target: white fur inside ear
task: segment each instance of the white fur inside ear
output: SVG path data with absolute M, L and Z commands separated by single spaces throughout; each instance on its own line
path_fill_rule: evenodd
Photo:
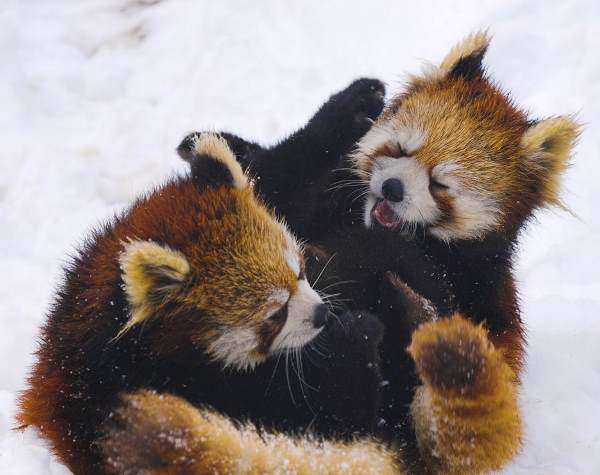
M 530 158 L 536 158 L 543 154 L 552 154 L 564 159 L 568 158 L 568 156 L 579 134 L 580 125 L 572 118 L 567 116 L 562 116 L 544 120 L 532 126 L 526 131 L 521 140 L 521 144 L 526 154 Z
M 523 135 L 521 142 L 525 157 L 523 165 L 528 168 L 524 171 L 539 181 L 542 200 L 542 204 L 564 206 L 560 200 L 560 181 L 568 166 L 572 150 L 576 143 L 579 135 L 581 126 L 570 116 L 562 116 L 544 120 L 530 127 Z
M 194 154 L 199 156 L 206 155 L 222 163 L 227 167 L 233 178 L 233 187 L 240 189 L 245 189 L 248 185 L 248 181 L 227 142 L 220 135 L 212 133 L 204 133 L 197 136 L 194 141 Z
M 131 310 L 131 317 L 119 334 L 124 333 L 136 324 L 145 320 L 151 315 L 154 302 L 152 297 L 169 294 L 177 289 L 188 275 L 190 269 L 188 261 L 182 253 L 165 246 L 149 241 L 134 240 L 125 244 L 125 248 L 119 259 L 126 294 Z

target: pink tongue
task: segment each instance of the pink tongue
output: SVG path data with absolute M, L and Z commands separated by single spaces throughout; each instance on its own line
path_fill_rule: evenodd
M 392 209 L 389 206 L 386 201 L 380 201 L 375 207 L 373 211 L 373 215 L 378 222 L 382 225 L 388 227 L 393 227 L 399 224 L 399 220 Z

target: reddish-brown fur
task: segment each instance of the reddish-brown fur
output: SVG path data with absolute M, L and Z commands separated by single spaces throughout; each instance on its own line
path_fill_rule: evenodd
M 256 328 L 257 338 L 256 356 L 265 357 L 281 324 L 265 321 L 262 306 L 274 287 L 285 289 L 292 295 L 298 284 L 298 277 L 287 264 L 284 250 L 293 248 L 286 230 L 255 198 L 251 187 L 200 186 L 190 177 L 174 180 L 135 202 L 131 208 L 92 236 L 68 269 L 64 284 L 41 332 L 41 341 L 26 390 L 21 397 L 18 421 L 24 426 L 35 426 L 49 442 L 53 451 L 76 473 L 95 473 L 97 461 L 89 454 L 100 423 L 107 415 L 119 391 L 152 384 L 155 376 L 161 385 L 169 385 L 169 379 L 187 376 L 176 372 L 178 363 L 192 371 L 200 356 L 227 326 Z M 123 287 L 123 262 L 118 261 L 131 240 L 165 245 L 180 252 L 189 263 L 190 271 L 181 287 L 173 287 L 170 293 L 153 297 L 151 312 L 133 329 L 120 333 L 135 311 L 129 306 Z M 154 375 L 163 361 L 172 362 L 165 375 Z
M 525 338 L 512 271 L 513 255 L 519 232 L 537 209 L 560 203 L 559 188 L 561 174 L 566 168 L 579 128 L 571 118 L 561 117 L 534 122 L 488 76 L 480 63 L 490 42 L 486 33 L 478 33 L 469 37 L 452 50 L 439 66 L 420 76 L 411 77 L 405 91 L 393 98 L 371 130 L 359 143 L 353 158 L 359 174 L 368 182 L 378 171 L 378 158 L 412 160 L 429 175 L 429 192 L 440 214 L 420 223 L 432 237 L 424 240 L 424 247 L 448 267 L 449 280 L 455 287 L 458 309 L 468 317 L 487 325 L 493 342 L 504 351 L 505 357 L 517 375 L 522 368 Z M 417 148 L 404 154 L 398 141 L 406 130 L 419 130 L 423 137 Z M 433 175 L 435 168 L 445 170 L 447 185 L 440 186 Z

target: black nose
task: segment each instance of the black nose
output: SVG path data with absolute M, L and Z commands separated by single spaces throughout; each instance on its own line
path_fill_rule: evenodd
M 328 308 L 325 304 L 321 304 L 316 307 L 313 318 L 313 324 L 315 328 L 320 328 L 324 326 L 327 322 L 329 314 Z
M 403 183 L 399 179 L 393 178 L 385 180 L 382 186 L 382 193 L 385 199 L 395 202 L 399 202 L 403 200 Z

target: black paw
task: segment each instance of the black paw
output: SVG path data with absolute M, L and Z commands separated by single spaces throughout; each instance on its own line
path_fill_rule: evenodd
M 400 332 L 408 337 L 421 323 L 437 319 L 438 317 L 435 307 L 430 301 L 418 293 L 404 282 L 402 279 L 392 272 L 387 272 L 380 287 L 380 302 L 379 311 L 381 316 L 387 327 L 396 333 Z
M 377 317 L 367 312 L 355 311 L 348 311 L 339 316 L 331 317 L 326 327 L 325 331 L 329 340 L 344 344 L 364 346 L 376 348 L 383 338 L 383 325 Z
M 353 82 L 350 86 L 334 95 L 324 104 L 310 121 L 309 126 L 314 133 L 319 135 L 324 143 L 331 144 L 332 148 L 344 156 L 354 144 L 368 131 L 383 109 L 384 105 L 385 87 L 381 81 L 374 79 L 362 78 Z

